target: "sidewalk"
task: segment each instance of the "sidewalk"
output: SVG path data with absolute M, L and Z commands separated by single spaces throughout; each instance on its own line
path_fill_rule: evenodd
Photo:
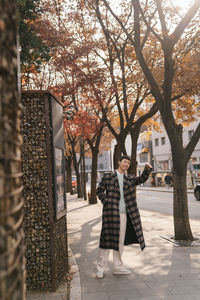
M 74 275 L 75 281 L 72 279 L 72 292 L 70 300 L 156 300 L 164 299 L 167 300 L 200 300 L 200 243 L 196 242 L 192 247 L 179 247 L 169 238 L 173 236 L 173 218 L 159 213 L 140 210 L 146 244 L 146 248 L 142 253 L 137 245 L 125 246 L 123 256 L 124 263 L 128 265 L 133 273 L 128 276 L 112 275 L 112 265 L 110 256 L 108 268 L 103 279 L 95 279 L 95 265 L 98 249 L 98 243 L 101 225 L 101 214 L 102 206 L 100 202 L 94 205 L 90 205 L 82 199 L 77 199 L 75 195 L 71 196 L 67 195 L 68 211 L 68 233 L 69 243 L 77 263 L 76 271 Z M 199 237 L 200 221 L 192 220 L 190 221 L 194 237 Z M 80 275 L 80 281 L 76 280 Z

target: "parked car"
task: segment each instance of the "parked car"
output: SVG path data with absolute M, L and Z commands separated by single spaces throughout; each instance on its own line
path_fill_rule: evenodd
M 194 189 L 194 195 L 197 201 L 200 201 L 200 184 L 197 184 Z
M 195 186 L 200 184 L 200 164 L 192 164 L 191 169 L 191 173 L 193 185 Z
M 72 188 L 76 188 L 77 186 L 77 180 L 75 175 L 72 175 Z

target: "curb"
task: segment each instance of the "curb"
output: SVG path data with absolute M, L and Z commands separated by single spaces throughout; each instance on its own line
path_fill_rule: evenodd
M 173 193 L 173 190 L 162 189 L 158 189 L 149 187 L 143 187 L 137 186 L 137 190 L 152 191 L 160 192 L 164 192 Z M 193 194 L 194 193 L 193 190 L 187 190 L 187 193 L 189 193 Z
M 70 295 L 68 300 L 82 300 L 81 292 L 81 288 L 80 275 L 78 266 L 76 262 L 76 260 L 70 247 L 69 245 L 68 247 L 68 254 L 70 270 L 70 274 L 72 275 L 72 279 L 70 283 Z

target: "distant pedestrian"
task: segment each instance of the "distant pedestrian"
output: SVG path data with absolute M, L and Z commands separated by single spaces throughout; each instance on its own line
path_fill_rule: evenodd
M 160 186 L 162 185 L 162 179 L 163 178 L 159 177 L 157 179 L 157 185 Z
M 172 184 L 173 182 L 172 177 L 168 174 L 167 174 L 164 179 L 165 181 L 165 183 L 168 189 L 169 189 L 169 188 Z
M 145 244 L 143 234 L 139 211 L 137 206 L 135 190 L 135 186 L 145 182 L 148 178 L 152 169 L 151 164 L 146 164 L 144 170 L 141 175 L 137 177 L 132 175 L 128 175 L 127 171 L 130 165 L 130 158 L 127 156 L 122 156 L 119 162 L 119 166 L 117 170 L 113 172 L 105 173 L 97 188 L 97 194 L 103 205 L 102 228 L 100 237 L 99 250 L 97 261 L 97 269 L 96 278 L 103 278 L 104 274 L 104 269 L 108 261 L 110 249 L 113 249 L 113 259 L 114 269 L 113 274 L 119 274 L 126 275 L 131 274 L 131 271 L 125 267 L 122 261 L 122 253 L 124 245 L 127 245 L 135 243 L 140 244 L 141 251 L 145 248 Z
M 151 185 L 154 186 L 155 186 L 155 175 L 152 174 L 151 177 Z

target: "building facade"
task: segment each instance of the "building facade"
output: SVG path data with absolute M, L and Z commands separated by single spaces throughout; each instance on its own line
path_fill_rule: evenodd
M 106 151 L 104 151 L 100 154 L 98 155 L 98 159 L 97 176 L 97 180 L 99 181 L 104 173 L 112 170 L 112 160 L 111 155 L 112 155 L 110 150 Z M 90 182 L 91 182 L 92 161 L 92 158 L 90 157 L 85 157 L 86 172 L 87 176 L 87 181 Z
M 137 174 L 140 175 L 143 170 L 146 163 L 150 163 L 153 167 L 152 175 L 144 185 L 150 185 L 154 184 L 157 186 L 161 185 L 165 185 L 164 181 L 164 177 L 168 174 L 172 174 L 172 159 L 170 142 L 166 132 L 163 125 L 161 125 L 159 133 L 155 130 L 142 132 L 139 137 L 137 147 Z M 100 180 L 103 174 L 108 171 L 113 170 L 113 159 L 114 149 L 116 142 L 114 139 L 111 144 L 111 149 L 103 152 L 99 155 L 98 160 L 98 180 Z M 199 172 L 197 175 L 200 181 L 200 140 L 195 148 L 193 152 L 190 160 L 188 164 L 188 173 L 192 176 L 192 171 L 194 167 L 199 165 Z M 183 128 L 183 141 L 184 145 L 187 145 L 191 138 L 199 122 L 193 122 L 188 126 Z M 88 174 L 88 182 L 90 182 L 91 174 L 91 164 L 92 162 L 91 157 L 86 157 L 86 171 Z M 131 155 L 131 139 L 130 135 L 128 135 L 125 142 L 126 149 L 129 156 Z M 190 181 L 188 178 L 188 185 L 192 185 L 192 181 L 190 177 Z
M 160 181 L 162 185 L 164 181 L 164 176 L 168 173 L 170 174 L 172 171 L 172 159 L 170 142 L 166 132 L 163 126 L 164 125 L 161 125 L 160 132 L 158 132 L 154 130 L 152 132 L 152 153 L 153 171 L 157 180 L 157 182 Z M 189 125 L 191 126 L 183 127 L 183 142 L 184 146 L 186 146 L 190 140 L 195 130 L 199 123 L 200 122 L 194 122 Z M 188 171 L 191 172 L 194 165 L 195 164 L 200 164 L 200 141 L 199 141 L 196 146 L 194 151 L 193 152 L 190 160 L 188 164 Z
M 141 133 L 138 140 L 137 149 L 137 171 L 140 175 L 143 170 L 146 163 L 152 164 L 152 132 L 150 131 L 145 131 Z

